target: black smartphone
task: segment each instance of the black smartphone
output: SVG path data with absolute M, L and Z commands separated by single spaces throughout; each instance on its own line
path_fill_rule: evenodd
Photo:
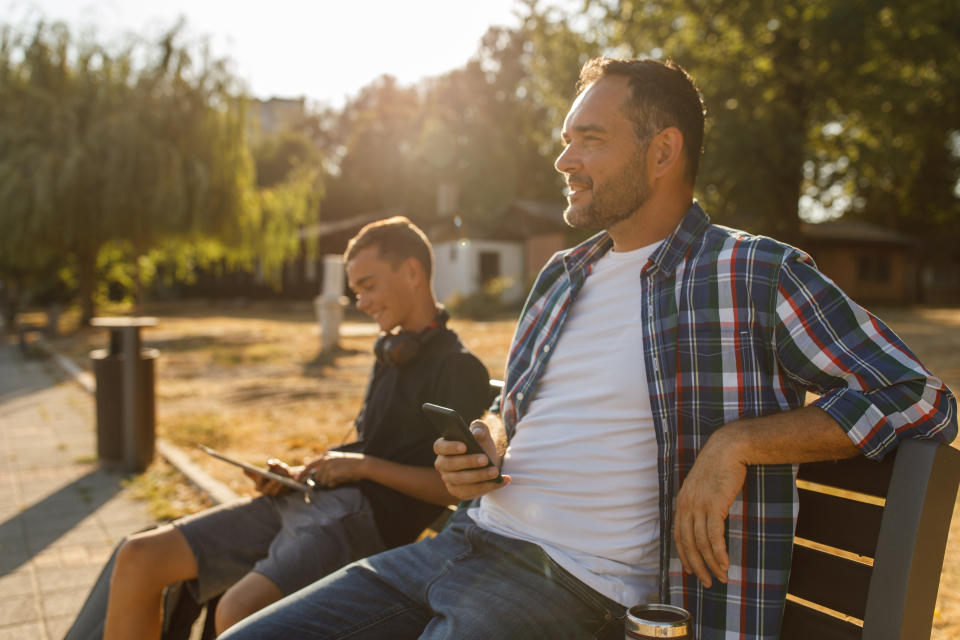
M 445 439 L 464 443 L 467 448 L 467 454 L 487 454 L 477 441 L 461 416 L 453 409 L 430 403 L 423 403 L 422 409 L 438 432 Z M 503 479 L 498 469 L 498 474 L 493 482 L 502 483 Z M 495 466 L 487 455 L 487 463 L 486 467 Z

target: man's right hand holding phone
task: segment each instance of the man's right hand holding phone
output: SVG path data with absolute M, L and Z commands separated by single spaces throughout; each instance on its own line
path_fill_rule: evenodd
M 459 500 L 469 500 L 506 486 L 512 481 L 508 475 L 502 475 L 503 481 L 499 483 L 494 481 L 499 474 L 499 466 L 502 460 L 502 453 L 506 448 L 506 437 L 498 416 L 491 414 L 486 417 L 486 421 L 476 420 L 470 425 L 470 430 L 491 461 L 498 466 L 487 466 L 488 460 L 481 454 L 466 454 L 466 445 L 460 442 L 439 438 L 434 445 L 434 451 L 437 455 L 434 466 L 440 474 L 448 492 Z

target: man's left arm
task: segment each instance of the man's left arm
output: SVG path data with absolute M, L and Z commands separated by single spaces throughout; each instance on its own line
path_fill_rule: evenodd
M 712 584 L 711 573 L 726 584 L 729 561 L 724 538 L 724 523 L 733 502 L 743 487 L 748 465 L 797 463 L 854 457 L 861 452 L 829 415 L 817 407 L 809 406 L 783 413 L 732 422 L 715 431 L 698 455 L 677 496 L 674 524 L 674 537 L 682 565 L 688 573 L 694 573 L 707 588 Z
M 880 459 L 906 437 L 933 438 L 949 443 L 957 434 L 956 399 L 941 381 L 933 376 L 886 325 L 849 299 L 840 289 L 816 270 L 806 257 L 798 254 L 782 266 L 771 314 L 777 320 L 772 338 L 781 374 L 821 395 L 811 406 L 771 415 L 735 421 L 716 430 L 699 453 L 678 494 L 674 536 L 684 569 L 697 575 L 706 586 L 711 585 L 711 572 L 725 583 L 729 563 L 723 536 L 723 523 L 744 482 L 747 465 L 798 463 L 852 457 L 859 454 Z

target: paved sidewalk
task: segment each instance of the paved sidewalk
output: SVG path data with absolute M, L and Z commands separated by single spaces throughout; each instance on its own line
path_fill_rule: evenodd
M 0 343 L 0 640 L 25 638 L 51 640 L 62 639 L 115 543 L 124 535 L 154 523 L 143 504 L 132 499 L 121 485 L 122 475 L 100 470 L 96 464 L 94 398 L 73 381 L 66 381 L 51 360 L 25 360 L 14 347 Z

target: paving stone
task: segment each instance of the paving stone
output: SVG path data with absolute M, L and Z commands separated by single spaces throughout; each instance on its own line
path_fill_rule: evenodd
M 44 626 L 39 622 L 32 622 L 27 624 L 14 624 L 6 626 L 0 626 L 0 640 L 37 640 L 41 638 L 50 637 L 44 635 Z
M 43 614 L 45 618 L 71 615 L 74 616 L 78 613 L 89 591 L 87 588 L 76 588 L 53 592 L 46 593 L 41 596 Z
M 31 593 L 33 588 L 33 580 L 27 567 L 0 577 L 0 600 L 24 594 Z
M 144 504 L 130 499 L 122 484 L 123 475 L 109 472 L 90 460 L 96 449 L 94 403 L 91 396 L 72 383 L 64 383 L 50 363 L 22 360 L 16 351 L 0 343 L 0 537 L 0 640 L 25 638 L 47 640 L 63 637 L 117 542 L 124 534 L 144 528 L 152 522 Z
M 56 617 L 47 617 L 45 621 L 48 637 L 52 639 L 57 639 L 64 638 L 67 632 L 71 627 L 76 616 L 79 611 L 79 607 L 77 610 L 67 615 Z
M 83 567 L 55 568 L 44 567 L 35 569 L 37 585 L 41 594 L 45 594 L 66 589 L 82 588 L 86 594 L 102 570 L 102 562 L 97 562 Z
M 25 595 L 17 595 L 5 598 L 0 600 L 0 619 L 6 623 L 12 625 L 38 621 L 41 619 L 39 609 L 32 593 Z

